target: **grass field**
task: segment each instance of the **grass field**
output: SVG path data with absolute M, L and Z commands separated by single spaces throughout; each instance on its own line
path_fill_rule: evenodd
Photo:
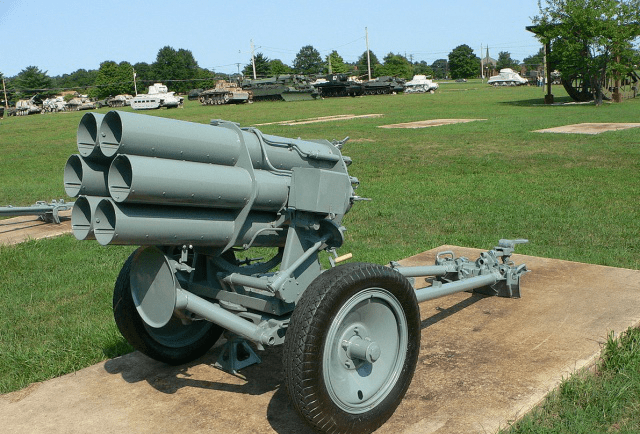
M 354 160 L 349 173 L 362 181 L 357 193 L 373 201 L 357 203 L 345 219 L 348 240 L 340 253 L 352 252 L 358 261 L 387 263 L 445 244 L 491 249 L 500 238 L 529 238 L 530 244 L 518 247 L 518 253 L 640 270 L 640 128 L 594 135 L 535 133 L 540 129 L 585 122 L 639 122 L 640 99 L 621 104 L 544 106 L 542 88 L 496 88 L 472 82 L 443 84 L 435 94 L 338 98 L 297 103 L 263 102 L 239 106 L 203 106 L 187 100 L 184 109 L 152 111 L 146 114 L 206 123 L 211 119 L 228 119 L 246 126 L 267 122 L 343 114 L 383 113 L 384 117 L 291 126 L 271 125 L 260 127 L 263 132 L 289 137 L 338 139 L 351 136 L 342 152 Z M 71 235 L 44 241 L 31 241 L 15 247 L 0 247 L 1 318 L 0 341 L 0 393 L 9 392 L 131 350 L 118 333 L 111 317 L 111 293 L 118 270 L 133 247 L 100 247 L 94 242 L 77 242 Z M 82 112 L 8 118 L 0 122 L 0 204 L 23 205 L 63 197 L 62 173 L 66 159 L 76 151 L 75 135 Z M 379 125 L 442 118 L 484 119 L 468 123 L 421 129 L 380 129 Z M 556 101 L 569 101 L 562 89 L 554 86 Z

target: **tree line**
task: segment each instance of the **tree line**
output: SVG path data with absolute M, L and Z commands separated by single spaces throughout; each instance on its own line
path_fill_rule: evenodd
M 590 85 L 596 99 L 601 101 L 603 87 L 607 76 L 612 73 L 621 76 L 637 68 L 640 61 L 640 51 L 633 48 L 633 43 L 640 35 L 640 0 L 539 0 L 540 15 L 533 18 L 539 41 L 552 47 L 548 62 L 551 70 L 559 70 L 563 77 L 579 77 Z M 158 51 L 155 62 L 151 64 L 107 61 L 101 63 L 98 70 L 80 70 L 52 78 L 35 66 L 29 66 L 14 77 L 5 79 L 10 100 L 28 97 L 35 94 L 45 97 L 57 94 L 63 89 L 80 90 L 96 98 L 126 93 L 133 94 L 135 82 L 143 88 L 152 82 L 163 82 L 176 93 L 187 93 L 191 88 L 213 88 L 216 79 L 238 78 L 200 67 L 190 51 L 166 46 Z M 312 45 L 303 46 L 290 66 L 278 59 L 269 59 L 262 53 L 256 53 L 243 68 L 244 78 L 253 78 L 254 71 L 259 78 L 292 73 L 311 77 L 330 73 L 342 73 L 368 78 L 370 65 L 372 77 L 391 76 L 408 79 L 419 73 L 435 79 L 463 79 L 476 77 L 483 73 L 480 59 L 469 45 L 463 44 L 453 49 L 447 57 L 429 64 L 425 61 L 413 62 L 403 55 L 390 52 L 380 61 L 372 51 L 363 53 L 354 64 L 347 62 L 334 50 L 323 58 Z M 521 61 L 511 58 L 510 52 L 500 51 L 495 69 L 540 70 L 543 63 L 544 53 L 542 49 Z
M 29 66 L 13 77 L 5 78 L 9 100 L 28 98 L 36 94 L 43 98 L 54 96 L 65 90 L 74 90 L 98 99 L 121 94 L 131 94 L 135 93 L 134 76 L 138 93 L 144 93 L 148 85 L 155 82 L 163 82 L 173 91 L 183 94 L 194 88 L 212 88 L 218 79 L 239 78 L 234 75 L 217 73 L 211 69 L 201 68 L 190 50 L 165 46 L 158 51 L 155 62 L 150 64 L 143 62 L 132 64 L 125 61 L 118 63 L 111 60 L 102 62 L 97 70 L 79 69 L 72 73 L 51 77 L 36 66 Z M 369 73 L 366 50 L 354 63 L 346 62 L 335 49 L 323 58 L 318 50 L 310 44 L 301 48 L 290 66 L 278 59 L 270 59 L 258 51 L 242 70 L 243 78 L 253 78 L 253 63 L 258 78 L 287 74 L 299 74 L 313 77 L 331 73 L 342 73 L 367 78 Z M 457 78 L 471 78 L 480 75 L 480 60 L 468 45 L 462 45 L 453 49 L 447 58 L 439 59 L 430 64 L 425 61 L 412 62 L 401 54 L 389 53 L 380 61 L 374 52 L 369 51 L 369 61 L 372 77 L 391 76 L 408 79 L 420 73 L 434 79 Z M 508 52 L 500 52 L 499 63 L 512 68 L 519 63 L 513 60 Z M 540 63 L 538 54 L 531 57 L 531 63 Z

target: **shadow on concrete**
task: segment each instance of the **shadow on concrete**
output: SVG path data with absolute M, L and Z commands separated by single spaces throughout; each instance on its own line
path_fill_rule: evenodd
M 440 312 L 428 318 L 424 319 L 421 323 L 421 329 L 423 330 L 451 316 L 472 305 L 485 298 L 492 297 L 492 296 L 475 293 L 471 293 L 469 298 L 465 299 L 450 307 L 445 309 L 437 308 Z
M 262 363 L 243 368 L 237 377 L 244 381 L 240 383 L 236 380 L 226 382 L 203 379 L 201 374 L 196 376 L 190 373 L 195 366 L 208 365 L 210 369 L 219 371 L 213 366 L 223 348 L 219 344 L 202 357 L 190 363 L 177 366 L 171 366 L 152 359 L 137 351 L 105 362 L 104 368 L 108 373 L 121 376 L 127 383 L 135 383 L 145 381 L 156 390 L 162 393 L 173 394 L 183 388 L 195 388 L 255 396 L 276 391 L 267 405 L 267 419 L 273 430 L 281 434 L 314 433 L 299 417 L 292 406 L 285 390 L 282 363 L 282 346 L 267 348 L 259 353 Z M 224 373 L 223 380 L 233 376 L 232 374 Z
M 136 383 L 140 381 L 145 381 L 155 389 L 162 393 L 173 394 L 182 388 L 189 387 L 252 395 L 260 395 L 277 389 L 282 382 L 281 349 L 277 347 L 267 349 L 259 354 L 263 363 L 243 369 L 237 377 L 245 381 L 241 384 L 234 384 L 225 382 L 211 381 L 194 377 L 190 372 L 191 368 L 200 365 L 209 365 L 211 370 L 218 370 L 213 365 L 217 359 L 223 347 L 217 346 L 200 358 L 190 363 L 177 366 L 172 366 L 152 359 L 139 352 L 135 352 L 107 361 L 104 366 L 106 371 L 111 374 L 120 374 L 127 383 Z
M 266 411 L 266 418 L 272 429 L 280 434 L 310 434 L 314 432 L 297 414 L 289 399 L 285 388 L 282 361 L 282 346 L 267 348 L 259 353 L 262 363 L 243 368 L 236 377 L 228 373 L 223 373 L 213 366 L 222 350 L 222 346 L 218 344 L 202 357 L 190 363 L 177 366 L 171 366 L 148 357 L 137 351 L 106 361 L 103 368 L 110 374 L 119 375 L 128 383 L 146 382 L 157 391 L 167 394 L 174 394 L 183 388 L 197 388 L 203 390 L 220 391 L 238 394 L 238 400 L 243 401 L 242 395 L 257 396 L 273 392 Z M 468 298 L 446 309 L 439 309 L 438 313 L 422 321 L 421 330 L 429 327 L 461 311 L 488 296 L 470 293 Z M 209 375 L 206 367 L 216 372 Z
M 280 434 L 310 434 L 315 433 L 298 415 L 291 404 L 283 383 L 273 396 L 269 403 L 267 411 L 267 419 L 273 430 Z

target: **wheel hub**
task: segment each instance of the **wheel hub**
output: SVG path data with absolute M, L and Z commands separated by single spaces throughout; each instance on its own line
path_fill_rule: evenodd
M 381 357 L 381 349 L 377 342 L 373 341 L 369 336 L 367 328 L 361 324 L 350 326 L 344 333 L 339 341 L 339 351 L 340 357 L 344 362 L 344 366 L 348 369 L 357 369 L 363 362 L 374 363 Z

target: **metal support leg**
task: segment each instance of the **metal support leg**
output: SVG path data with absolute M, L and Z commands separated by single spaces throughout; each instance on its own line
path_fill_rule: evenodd
M 222 352 L 219 356 L 217 361 L 213 366 L 237 376 L 239 370 L 254 364 L 261 363 L 261 359 L 249 345 L 246 340 L 236 335 L 231 335 L 223 346 Z

